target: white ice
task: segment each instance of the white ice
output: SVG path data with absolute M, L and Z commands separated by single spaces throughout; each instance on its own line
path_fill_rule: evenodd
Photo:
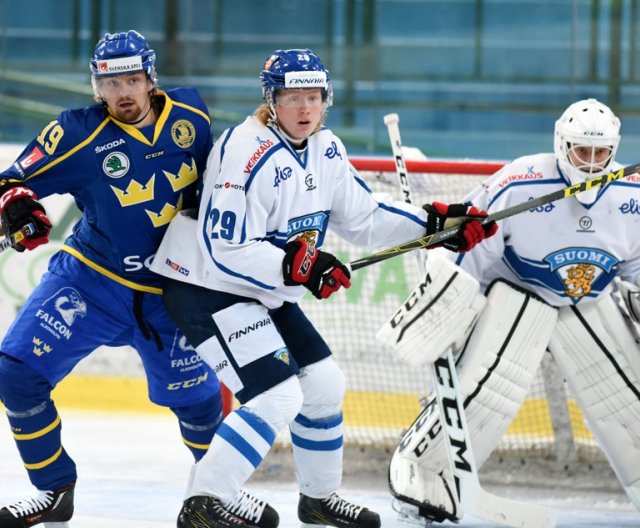
M 185 481 L 192 461 L 190 454 L 180 441 L 177 423 L 172 417 L 143 415 L 101 414 L 62 410 L 64 446 L 77 463 L 79 477 L 76 489 L 75 514 L 70 524 L 71 528 L 167 528 L 176 526 L 175 520 L 182 501 Z M 559 509 L 559 528 L 640 527 L 640 515 L 630 504 L 623 493 L 573 493 L 569 490 L 546 489 L 494 488 L 490 491 L 512 498 L 533 501 Z M 343 496 L 380 512 L 384 527 L 410 528 L 414 526 L 399 521 L 391 506 L 391 499 L 386 486 L 386 479 L 382 470 L 379 478 L 367 480 L 364 484 L 354 475 L 346 475 Z M 15 500 L 32 491 L 20 461 L 5 418 L 0 418 L 0 504 Z M 270 502 L 280 513 L 282 528 L 300 527 L 296 517 L 297 493 L 294 478 L 269 479 L 269 473 L 263 473 L 261 478 L 250 481 L 247 487 Z M 479 527 L 495 526 L 466 516 L 458 525 L 446 523 L 442 526 Z

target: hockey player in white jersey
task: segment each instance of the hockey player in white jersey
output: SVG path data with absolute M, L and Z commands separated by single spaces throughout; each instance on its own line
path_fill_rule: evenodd
M 471 252 L 451 257 L 432 252 L 428 272 L 438 271 L 440 287 L 457 272 L 465 271 L 479 282 L 486 295 L 486 304 L 472 330 L 460 328 L 458 333 L 448 332 L 439 349 L 462 342 L 458 365 L 461 388 L 475 460 L 479 468 L 494 449 L 519 410 L 546 349 L 550 351 L 561 370 L 590 427 L 633 504 L 640 509 L 640 354 L 629 325 L 611 295 L 617 282 L 631 313 L 637 320 L 640 267 L 640 177 L 636 175 L 503 220 L 498 234 Z M 614 159 L 620 139 L 620 121 L 608 107 L 592 98 L 571 104 L 556 123 L 554 152 L 521 157 L 504 167 L 469 194 L 469 200 L 477 207 L 492 213 L 620 168 Z M 458 506 L 434 402 L 430 402 L 403 438 L 393 456 L 390 468 L 390 488 L 397 498 L 418 507 L 421 516 L 437 522 L 459 519 Z M 428 312 L 422 322 L 434 337 L 434 315 Z M 469 305 L 482 306 L 475 298 Z
M 290 428 L 300 493 L 298 515 L 302 523 L 350 528 L 379 528 L 379 515 L 336 494 L 342 479 L 342 403 L 345 390 L 345 376 L 331 356 L 328 346 L 296 304 L 308 290 L 320 300 L 350 285 L 350 270 L 334 256 L 321 250 L 328 227 L 353 244 L 373 248 L 391 246 L 443 228 L 446 219 L 465 217 L 454 237 L 446 242 L 447 249 L 464 252 L 497 230 L 495 223 L 483 226 L 475 219 L 487 214 L 462 204 L 428 204 L 425 209 L 375 197 L 350 164 L 342 141 L 322 125 L 333 96 L 329 74 L 318 57 L 308 49 L 277 50 L 268 59 L 261 73 L 264 102 L 250 118 L 223 133 L 209 156 L 197 222 L 186 213 L 176 216 L 154 260 L 153 269 L 170 278 L 164 290 L 168 311 L 227 387 L 234 392 L 242 407 L 227 415 L 203 460 L 193 471 L 178 522 L 179 527 L 229 527 L 242 525 L 225 507 L 265 457 L 280 430 Z

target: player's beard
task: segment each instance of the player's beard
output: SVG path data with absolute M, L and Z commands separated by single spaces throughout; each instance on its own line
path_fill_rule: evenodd
M 120 121 L 129 124 L 135 124 L 143 120 L 151 109 L 151 102 L 150 98 L 146 100 L 149 107 L 141 108 L 136 101 L 128 98 L 124 98 L 117 102 L 113 112 L 115 117 Z M 125 104 L 125 106 L 121 105 Z

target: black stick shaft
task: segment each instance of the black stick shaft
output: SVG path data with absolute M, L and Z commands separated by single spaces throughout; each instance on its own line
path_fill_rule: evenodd
M 29 223 L 19 230 L 13 233 L 7 237 L 0 239 L 0 252 L 14 246 L 26 237 L 34 233 L 35 233 L 35 226 L 33 223 Z
M 571 197 L 583 192 L 600 187 L 633 174 L 640 172 L 640 162 L 607 174 L 592 178 L 565 188 L 493 213 L 489 215 L 481 221 L 482 224 L 503 219 L 559 200 Z M 353 271 L 414 250 L 431 247 L 455 235 L 458 229 L 458 225 L 451 228 L 404 243 L 361 258 L 349 263 L 349 268 Z

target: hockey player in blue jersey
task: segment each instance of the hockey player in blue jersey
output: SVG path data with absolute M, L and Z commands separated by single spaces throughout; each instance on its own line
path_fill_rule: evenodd
M 33 222 L 36 231 L 14 247 L 20 252 L 47 243 L 51 224 L 39 199 L 55 193 L 70 193 L 83 214 L 60 251 L 51 258 L 48 271 L 26 302 L 0 345 L 0 394 L 20 455 L 37 494 L 0 509 L 1 528 L 23 528 L 42 523 L 65 523 L 72 517 L 76 469 L 73 461 L 62 445 L 60 416 L 50 396 L 53 388 L 86 356 L 100 346 L 131 346 L 138 351 L 147 375 L 150 399 L 157 404 L 171 408 L 178 418 L 183 440 L 197 461 L 203 456 L 222 418 L 220 388 L 217 378 L 171 321 L 163 305 L 159 278 L 148 267 L 172 217 L 180 210 L 197 205 L 196 192 L 212 142 L 208 109 L 195 90 L 182 88 L 162 92 L 157 85 L 155 54 L 141 34 L 132 31 L 105 35 L 97 44 L 90 65 L 97 105 L 63 112 L 33 139 L 11 167 L 0 174 L 0 215 L 3 235 L 10 234 Z M 278 524 L 277 515 L 268 505 L 241 491 L 232 505 L 247 523 L 273 528 Z
M 228 528 L 244 526 L 230 510 L 231 501 L 266 455 L 279 432 L 289 426 L 299 489 L 298 518 L 306 525 L 328 525 L 346 528 L 379 528 L 379 515 L 338 495 L 342 474 L 342 406 L 346 377 L 332 357 L 331 350 L 297 304 L 307 291 L 321 300 L 350 285 L 350 271 L 336 257 L 320 249 L 329 228 L 351 243 L 372 248 L 398 244 L 441 229 L 448 217 L 481 217 L 487 214 L 465 205 L 430 204 L 422 208 L 374 196 L 349 162 L 343 143 L 323 123 L 333 95 L 328 73 L 317 56 L 308 49 L 277 50 L 268 59 L 260 76 L 265 102 L 241 124 L 223 132 L 208 160 L 203 194 L 197 221 L 188 214 L 179 214 L 173 219 L 151 268 L 171 278 L 164 291 L 168 310 L 199 352 L 243 405 L 227 416 L 216 433 L 207 454 L 196 465 L 178 521 L 179 528 Z M 474 218 L 458 219 L 459 229 L 446 246 L 455 251 L 466 251 L 497 230 L 495 223 L 481 224 Z

